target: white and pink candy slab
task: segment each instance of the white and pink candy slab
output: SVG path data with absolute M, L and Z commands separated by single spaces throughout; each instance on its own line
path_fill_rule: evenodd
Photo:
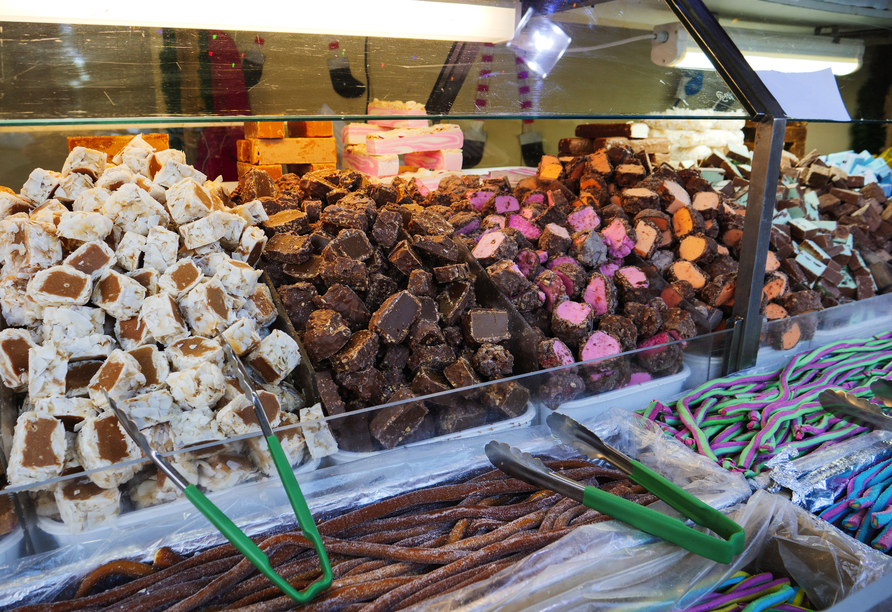
M 448 124 L 441 124 L 428 128 L 418 128 L 396 129 L 385 132 L 370 134 L 366 137 L 366 147 L 369 154 L 373 155 L 396 154 L 402 154 L 427 151 L 436 151 L 446 149 L 461 149 L 463 142 L 463 133 L 458 125 Z

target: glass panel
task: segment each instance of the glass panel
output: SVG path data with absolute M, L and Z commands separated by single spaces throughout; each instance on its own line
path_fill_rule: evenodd
M 837 65 L 833 73 L 848 72 L 836 78 L 843 101 L 852 119 L 867 122 L 889 122 L 892 117 L 886 98 L 890 84 L 887 65 L 892 42 L 892 12 L 881 9 L 885 2 L 835 2 L 831 1 L 793 2 L 786 0 L 753 0 L 749 2 L 736 2 L 732 0 L 705 0 L 705 4 L 718 16 L 720 22 L 745 54 L 776 55 L 770 70 L 791 70 L 788 59 L 815 60 L 814 71 L 823 68 L 826 60 L 853 62 L 857 69 Z M 886 147 L 885 126 L 865 127 L 861 130 L 882 132 L 881 149 Z M 877 153 L 873 148 L 854 143 L 856 149 L 870 148 Z
M 227 116 L 366 116 L 368 98 L 426 103 L 433 92 L 439 95 L 444 85 L 437 80 L 453 46 L 450 42 L 366 37 L 339 37 L 336 51 L 330 49 L 332 37 L 300 34 L 203 31 L 186 29 L 11 23 L 2 23 L 3 44 L 0 48 L 0 119 L 8 124 L 127 122 L 150 122 L 175 118 L 185 121 L 228 121 Z M 676 21 L 669 9 L 657 0 L 620 0 L 558 12 L 545 16 L 572 38 L 569 49 L 545 79 L 515 60 L 515 52 L 505 43 L 490 47 L 469 43 L 446 83 L 449 87 L 467 76 L 447 114 L 451 117 L 640 116 L 659 114 L 675 106 L 699 110 L 719 109 L 725 116 L 741 110 L 715 72 L 708 72 L 682 96 L 678 94 L 684 71 L 656 65 L 650 58 L 653 26 Z M 262 47 L 255 43 L 255 35 L 264 41 Z

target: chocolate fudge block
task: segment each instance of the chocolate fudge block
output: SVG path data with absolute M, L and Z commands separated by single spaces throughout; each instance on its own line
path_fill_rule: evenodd
M 465 263 L 459 263 L 433 268 L 433 272 L 437 282 L 442 284 L 449 283 L 460 280 L 473 280 L 469 266 Z
M 313 296 L 313 302 L 317 308 L 326 308 L 336 311 L 343 317 L 344 321 L 353 332 L 357 331 L 366 327 L 371 315 L 365 304 L 350 287 L 337 283 L 332 285 L 323 296 Z
M 369 367 L 362 370 L 338 372 L 334 376 L 341 387 L 351 392 L 361 401 L 365 402 L 380 403 L 383 398 L 382 394 L 385 384 L 385 380 L 381 372 L 373 367 Z
M 459 255 L 458 248 L 453 240 L 447 236 L 439 235 L 433 236 L 413 236 L 412 245 L 416 252 L 424 253 L 449 262 L 455 262 L 459 260 Z
M 446 289 L 437 296 L 438 309 L 444 324 L 448 326 L 456 323 L 467 308 L 472 307 L 475 301 L 473 285 L 467 282 L 453 282 Z
M 488 411 L 485 407 L 465 402 L 464 404 L 445 407 L 438 412 L 436 422 L 436 434 L 441 436 L 456 433 L 470 429 L 481 427 L 486 424 Z
M 287 209 L 270 216 L 268 220 L 262 222 L 261 226 L 265 233 L 271 238 L 276 234 L 281 233 L 305 234 L 309 232 L 309 222 L 306 213 L 296 209 Z
M 474 308 L 467 311 L 462 318 L 462 322 L 465 335 L 469 342 L 476 344 L 491 343 L 495 344 L 509 339 L 511 335 L 509 330 L 508 315 L 507 311 L 498 309 L 490 309 Z
M 398 344 L 404 340 L 421 309 L 421 305 L 417 298 L 407 291 L 400 291 L 386 300 L 370 319 L 369 328 L 378 333 L 382 341 L 386 344 Z
M 329 243 L 322 251 L 323 258 L 327 260 L 332 260 L 338 257 L 344 257 L 364 262 L 372 256 L 374 250 L 365 233 L 355 229 L 345 229 L 340 231 L 336 238 Z
M 422 402 L 405 401 L 417 397 L 408 388 L 400 388 L 389 399 L 389 403 L 403 401 L 405 402 L 394 406 L 389 406 L 379 411 L 370 423 L 369 428 L 372 435 L 384 448 L 391 449 L 395 447 L 404 439 L 415 431 L 421 424 L 428 412 Z
M 407 290 L 417 297 L 428 296 L 435 296 L 435 288 L 432 275 L 428 272 L 420 269 L 416 269 L 411 272 L 409 277 Z
M 456 355 L 452 347 L 446 344 L 439 344 L 430 346 L 418 346 L 413 350 L 411 355 L 407 364 L 410 370 L 415 371 L 424 366 L 439 370 L 444 368 L 449 364 L 455 361 Z
M 483 404 L 490 408 L 496 409 L 502 413 L 506 418 L 515 418 L 520 416 L 526 411 L 530 397 L 529 391 L 521 385 L 513 381 L 503 383 L 499 383 L 491 385 L 486 389 L 482 397 Z
M 449 222 L 440 215 L 428 209 L 421 210 L 412 212 L 408 225 L 408 231 L 413 234 L 418 234 L 432 236 L 448 236 L 453 233 L 453 229 Z
M 321 277 L 326 283 L 333 284 L 343 284 L 348 286 L 357 291 L 367 291 L 369 279 L 366 264 L 351 258 L 341 257 L 336 258 L 323 264 L 321 272 Z
M 413 270 L 422 269 L 423 265 L 421 261 L 408 241 L 400 241 L 393 250 L 388 258 L 391 264 L 398 270 L 406 276 L 409 276 Z
M 329 358 L 335 371 L 342 372 L 363 370 L 373 365 L 378 354 L 379 340 L 377 334 L 368 330 L 360 330 L 355 333 L 338 353 Z
M 313 359 L 317 361 L 330 357 L 339 351 L 350 339 L 351 333 L 338 312 L 328 309 L 314 311 L 307 320 L 303 341 L 308 352 Z
M 300 264 L 309 260 L 313 252 L 312 245 L 308 236 L 286 233 L 280 233 L 274 235 L 265 245 L 263 253 L 263 258 L 268 261 L 285 264 Z

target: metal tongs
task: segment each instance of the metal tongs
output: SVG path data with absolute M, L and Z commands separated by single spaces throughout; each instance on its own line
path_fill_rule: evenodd
M 227 341 L 222 339 L 221 343 L 228 359 L 233 365 L 241 389 L 252 403 L 255 416 L 266 439 L 269 451 L 304 537 L 311 541 L 318 556 L 323 576 L 303 591 L 298 591 L 272 568 L 268 556 L 196 487 L 192 485 L 155 450 L 151 446 L 134 422 L 116 404 L 105 392 L 106 399 L 125 430 L 147 456 L 170 481 L 183 491 L 186 498 L 264 575 L 277 587 L 297 603 L 306 604 L 331 586 L 333 578 L 332 569 L 321 538 L 290 464 L 277 437 L 273 432 L 261 402 L 240 359 L 233 353 Z
M 875 399 L 883 404 L 878 404 L 839 389 L 825 390 L 820 393 L 818 398 L 822 408 L 840 418 L 847 420 L 859 420 L 883 430 L 892 431 L 892 418 L 883 411 L 883 407 L 892 407 L 892 382 L 885 379 L 877 379 L 870 384 L 870 388 L 874 395 Z
M 547 419 L 547 424 L 561 441 L 586 457 L 604 460 L 697 524 L 711 529 L 723 539 L 716 538 L 687 526 L 682 521 L 594 487 L 585 485 L 550 470 L 538 459 L 506 444 L 493 441 L 486 445 L 485 452 L 493 465 L 512 476 L 578 501 L 589 507 L 708 559 L 727 564 L 744 549 L 745 535 L 743 528 L 729 518 L 650 469 L 603 442 L 597 435 L 567 416 L 554 412 Z

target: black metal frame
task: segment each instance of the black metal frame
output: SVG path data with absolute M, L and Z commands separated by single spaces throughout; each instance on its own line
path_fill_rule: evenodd
M 455 100 L 465 81 L 476 57 L 482 47 L 482 43 L 454 42 L 433 88 L 425 107 L 427 114 L 432 115 L 445 115 L 449 113 Z

